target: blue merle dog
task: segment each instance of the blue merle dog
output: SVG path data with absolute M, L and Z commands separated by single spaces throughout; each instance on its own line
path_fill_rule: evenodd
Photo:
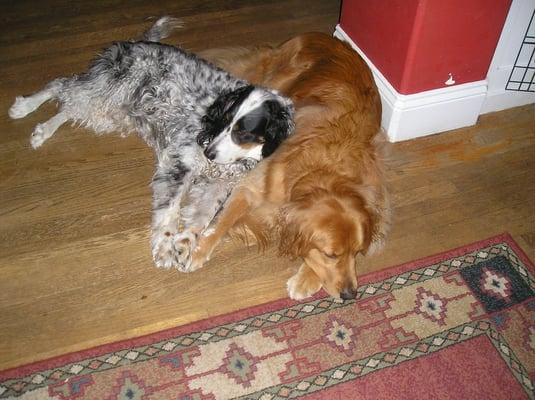
M 293 130 L 293 107 L 291 101 L 272 90 L 252 85 L 177 47 L 157 43 L 179 25 L 179 21 L 167 16 L 158 20 L 140 41 L 116 42 L 95 59 L 87 72 L 68 78 L 55 79 L 42 90 L 29 96 L 17 97 L 9 112 L 10 118 L 23 118 L 49 99 L 59 102 L 59 112 L 49 120 L 36 126 L 31 136 L 31 147 L 38 148 L 65 122 L 72 121 L 91 128 L 98 134 L 116 131 L 126 134 L 136 132 L 154 149 L 156 156 L 156 171 L 153 177 L 152 255 L 156 266 L 188 271 L 188 258 L 198 235 L 218 212 L 236 181 L 259 160 L 270 155 Z

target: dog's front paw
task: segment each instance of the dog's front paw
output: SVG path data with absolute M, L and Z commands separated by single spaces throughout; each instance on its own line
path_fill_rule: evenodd
M 201 249 L 197 246 L 198 247 L 194 248 L 188 261 L 188 267 L 189 271 L 194 271 L 204 267 L 204 263 L 209 260 L 209 257 L 205 255 L 202 251 L 199 250 Z
M 199 268 L 197 264 L 192 263 L 193 250 L 196 246 L 197 242 L 197 234 L 192 231 L 186 230 L 182 232 L 174 233 L 168 230 L 161 234 L 154 234 L 152 242 L 152 252 L 154 261 L 157 267 L 168 269 L 175 268 L 182 272 L 191 272 Z
M 290 298 L 294 300 L 301 300 L 311 296 L 317 292 L 321 289 L 321 283 L 316 279 L 307 279 L 302 275 L 298 273 L 291 277 L 287 282 L 287 291 Z
M 190 271 L 194 271 L 203 267 L 206 262 L 209 261 L 212 251 L 214 247 L 213 238 L 214 238 L 212 229 L 207 229 L 201 234 L 197 236 L 198 240 L 196 246 L 192 247 L 191 257 L 189 258 L 189 262 L 188 267 Z
M 168 231 L 161 233 L 154 233 L 152 240 L 152 251 L 153 259 L 157 267 L 166 269 L 175 268 L 179 269 L 183 267 L 181 263 L 181 255 L 175 245 L 175 233 Z
M 24 117 L 30 113 L 35 109 L 29 106 L 28 100 L 25 97 L 17 96 L 14 103 L 10 108 L 8 112 L 10 118 L 15 119 L 19 119 Z
M 178 254 L 179 265 L 177 268 L 182 272 L 193 272 L 196 268 L 194 269 L 191 262 L 191 257 L 193 253 L 193 250 L 196 246 L 197 240 L 197 236 L 194 232 L 187 230 L 176 234 L 174 240 L 174 244 Z

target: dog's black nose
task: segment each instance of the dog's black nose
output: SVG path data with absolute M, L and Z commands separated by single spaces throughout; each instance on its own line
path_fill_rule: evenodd
M 205 157 L 212 161 L 216 158 L 216 151 L 215 151 L 209 147 L 207 147 L 204 151 L 204 153 Z
M 340 293 L 340 297 L 344 300 L 350 300 L 355 298 L 357 293 L 357 290 L 355 289 L 345 289 Z

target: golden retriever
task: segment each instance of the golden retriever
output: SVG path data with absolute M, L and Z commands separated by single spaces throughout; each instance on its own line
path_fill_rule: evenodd
M 358 253 L 368 253 L 383 243 L 389 224 L 389 211 L 386 192 L 383 182 L 381 163 L 377 153 L 376 139 L 380 131 L 381 111 L 380 99 L 370 70 L 360 56 L 344 43 L 325 34 L 311 33 L 298 36 L 274 48 L 267 47 L 254 49 L 225 49 L 206 51 L 202 55 L 237 76 L 257 84 L 276 89 L 293 100 L 296 107 L 296 131 L 270 158 L 264 161 L 236 187 L 219 216 L 201 237 L 192 257 L 192 269 L 201 268 L 222 237 L 238 225 L 245 225 L 264 245 L 270 236 L 275 236 L 281 254 L 304 259 L 297 273 L 287 283 L 289 296 L 295 300 L 310 296 L 323 287 L 331 296 L 347 299 L 355 298 L 357 287 L 356 258 Z

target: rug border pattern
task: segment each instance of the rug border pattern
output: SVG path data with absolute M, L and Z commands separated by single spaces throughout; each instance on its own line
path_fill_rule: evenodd
M 295 398 L 334 386 L 366 375 L 385 368 L 390 368 L 405 362 L 440 351 L 453 345 L 484 335 L 489 339 L 512 373 L 524 389 L 530 398 L 534 398 L 533 392 L 534 388 L 528 373 L 522 365 L 518 358 L 507 344 L 505 340 L 492 326 L 491 322 L 487 320 L 480 320 L 463 324 L 449 330 L 441 332 L 410 344 L 406 344 L 395 349 L 374 354 L 365 358 L 346 363 L 298 381 L 279 385 L 264 389 L 260 392 L 244 395 L 235 400 L 281 400 Z M 391 362 L 385 360 L 386 355 L 392 355 L 396 358 Z M 512 362 L 517 364 L 519 368 L 513 368 Z M 424 345 L 425 350 L 421 350 Z

